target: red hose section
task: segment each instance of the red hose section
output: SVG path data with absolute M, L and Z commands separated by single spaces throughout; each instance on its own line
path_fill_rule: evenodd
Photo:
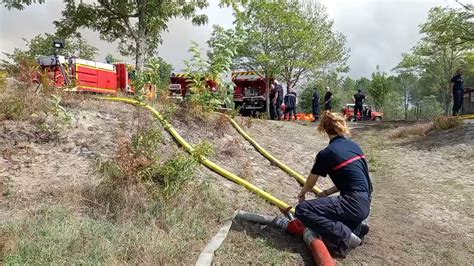
M 298 219 L 294 219 L 289 222 L 287 227 L 286 230 L 290 233 L 297 236 L 302 237 L 303 237 L 304 233 L 304 231 L 306 228 L 303 223 L 299 220 Z
M 326 266 L 335 266 L 336 264 L 334 260 L 332 258 L 327 248 L 321 239 L 317 238 L 313 238 L 309 246 L 309 248 L 312 254 L 313 258 L 317 265 Z
M 313 258 L 317 265 L 327 266 L 331 266 L 336 265 L 335 261 L 332 258 L 327 248 L 321 239 L 314 237 L 310 244 L 309 248 L 312 254 Z M 299 237 L 303 237 L 306 228 L 302 222 L 298 219 L 292 219 L 288 224 L 286 230 L 290 233 Z

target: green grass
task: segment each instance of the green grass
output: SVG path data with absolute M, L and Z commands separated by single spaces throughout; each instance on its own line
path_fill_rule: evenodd
M 195 258 L 189 254 L 199 252 L 203 245 L 211 236 L 211 229 L 230 213 L 217 195 L 217 190 L 207 184 L 199 184 L 189 187 L 182 197 L 178 197 L 165 203 L 157 201 L 153 202 L 144 211 L 135 213 L 131 219 L 118 222 L 106 219 L 95 219 L 75 213 L 71 210 L 60 207 L 45 207 L 23 220 L 12 221 L 0 225 L 0 239 L 5 239 L 9 244 L 0 251 L 4 258 L 2 263 L 9 264 L 92 264 L 129 263 L 136 264 L 191 263 Z
M 221 192 L 208 183 L 195 179 L 198 163 L 197 156 L 211 156 L 215 149 L 208 142 L 197 145 L 195 154 L 189 155 L 182 152 L 162 154 L 167 147 L 162 145 L 162 135 L 158 128 L 153 127 L 142 129 L 130 138 L 118 139 L 118 148 L 115 156 L 109 161 L 99 161 L 97 169 L 102 179 L 97 185 L 90 185 L 83 188 L 77 197 L 85 199 L 73 207 L 47 206 L 18 220 L 12 220 L 0 224 L 0 262 L 7 264 L 164 264 L 193 263 L 198 254 L 223 220 L 231 215 L 231 211 L 222 200 Z

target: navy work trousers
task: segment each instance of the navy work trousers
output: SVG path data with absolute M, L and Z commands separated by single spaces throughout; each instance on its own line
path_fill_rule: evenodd
M 317 104 L 313 103 L 312 105 L 312 109 L 313 117 L 316 119 L 318 119 L 319 115 L 319 104 Z
M 284 116 L 286 117 L 288 114 L 288 119 L 291 120 L 293 116 L 294 116 L 296 120 L 296 116 L 295 109 L 294 107 L 289 108 L 291 107 L 287 107 L 285 110 Z
M 278 98 L 276 102 L 275 108 L 276 120 L 280 120 L 282 116 L 282 111 L 281 106 L 283 102 L 283 100 L 279 98 Z
M 333 256 L 342 257 L 346 257 L 349 251 L 349 240 L 352 232 L 362 221 L 368 217 L 370 209 L 370 198 L 366 192 L 358 192 L 350 195 L 325 197 L 315 199 L 302 202 L 301 204 L 297 205 L 295 215 L 303 224 L 319 235 Z
M 452 111 L 453 115 L 458 115 L 462 107 L 463 103 L 463 94 L 464 94 L 463 90 L 454 90 L 453 93 L 453 107 Z
M 356 104 L 354 110 L 354 121 L 360 120 L 359 119 L 359 115 L 360 113 L 360 118 L 362 118 L 363 109 L 363 105 Z

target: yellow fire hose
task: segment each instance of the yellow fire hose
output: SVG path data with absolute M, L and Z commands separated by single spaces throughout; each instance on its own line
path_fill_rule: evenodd
M 213 171 L 226 178 L 242 186 L 283 210 L 286 210 L 290 209 L 290 212 L 294 213 L 295 209 L 288 204 L 249 182 L 245 180 L 231 172 L 219 166 L 213 162 L 209 160 L 203 156 L 201 156 L 200 161 L 204 165 Z M 185 141 L 173 127 L 158 111 L 151 106 L 132 99 L 127 98 L 115 97 L 97 97 L 100 99 L 112 101 L 122 102 L 139 106 L 146 108 L 154 114 L 162 125 L 164 129 L 170 133 L 173 137 L 188 153 L 193 154 L 194 149 L 189 143 Z
M 459 116 L 459 119 L 463 120 L 468 119 L 474 119 L 474 114 L 466 114 L 468 115 L 463 115 Z
M 227 118 L 231 123 L 236 130 L 256 149 L 265 157 L 271 162 L 277 165 L 281 169 L 291 176 L 295 178 L 301 185 L 304 185 L 306 181 L 305 177 L 274 157 L 253 139 L 240 127 L 236 121 L 226 114 L 217 113 Z M 322 191 L 321 189 L 315 186 L 312 190 L 316 195 Z

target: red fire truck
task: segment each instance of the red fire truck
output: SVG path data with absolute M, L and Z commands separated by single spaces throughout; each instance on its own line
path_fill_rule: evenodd
M 258 73 L 254 72 L 242 71 L 232 72 L 232 81 L 236 86 L 234 90 L 234 100 L 235 108 L 240 108 L 240 113 L 243 115 L 248 115 L 252 114 L 255 115 L 266 111 L 266 93 L 265 95 L 266 86 L 265 79 L 261 77 Z M 271 83 L 274 80 L 270 80 Z
M 190 78 L 188 73 L 184 72 L 174 72 L 171 74 L 170 81 L 169 90 L 172 98 L 184 99 L 185 97 L 191 93 L 190 88 L 191 83 L 188 79 Z M 213 92 L 217 90 L 218 85 L 216 81 L 210 80 L 206 80 L 206 84 Z
M 39 64 L 42 71 L 46 73 L 51 81 L 53 86 L 57 88 L 62 88 L 74 91 L 112 94 L 116 94 L 120 92 L 134 93 L 134 89 L 131 82 L 134 72 L 128 70 L 132 68 L 125 63 L 121 63 L 111 64 L 98 62 L 71 57 L 67 59 L 64 56 L 56 55 L 39 58 Z M 144 87 L 146 87 L 149 98 L 154 98 L 156 93 L 156 88 L 150 84 Z M 39 83 L 39 78 L 36 79 Z

